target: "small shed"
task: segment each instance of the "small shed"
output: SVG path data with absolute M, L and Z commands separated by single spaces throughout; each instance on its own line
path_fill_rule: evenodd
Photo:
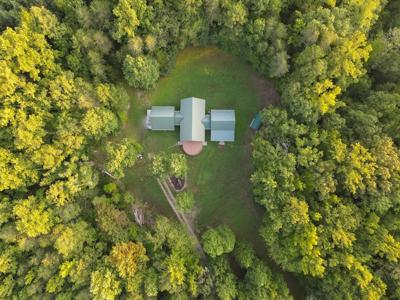
M 211 141 L 226 142 L 233 142 L 235 138 L 235 110 L 211 110 Z
M 175 110 L 174 106 L 153 106 L 149 112 L 149 118 L 148 122 L 151 127 L 152 130 L 167 130 L 174 131 L 175 129 Z
M 258 112 L 251 122 L 250 127 L 251 128 L 255 130 L 259 130 L 262 124 L 261 114 L 259 113 Z

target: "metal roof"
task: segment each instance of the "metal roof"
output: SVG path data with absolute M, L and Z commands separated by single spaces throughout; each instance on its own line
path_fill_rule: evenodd
M 174 113 L 175 109 L 174 106 L 153 106 L 151 109 L 149 119 L 151 126 L 152 130 L 175 130 Z
M 174 106 L 153 106 L 152 109 L 147 111 L 146 125 L 149 129 L 156 130 L 174 130 L 176 126 L 180 126 L 180 141 L 194 141 L 205 142 L 205 130 L 211 130 L 211 141 L 232 142 L 235 137 L 235 110 L 221 110 L 217 109 L 211 110 L 211 114 L 205 114 L 205 110 L 206 100 L 194 97 L 181 99 L 181 110 L 176 112 Z
M 257 113 L 255 117 L 251 122 L 250 127 L 253 129 L 257 130 L 261 127 L 262 123 L 262 121 L 260 113 Z
M 234 141 L 235 121 L 235 110 L 211 110 L 211 141 L 223 141 L 225 142 Z
M 212 130 L 211 132 L 211 136 L 210 140 L 212 141 L 225 142 L 233 142 L 234 140 L 234 130 Z
M 211 118 L 210 114 L 206 114 L 202 121 L 203 124 L 206 130 L 210 130 L 211 128 Z
M 180 141 L 198 141 L 205 142 L 205 128 L 202 122 L 205 116 L 205 100 L 193 97 L 189 98 L 181 99 L 181 114 L 183 115 L 183 119 L 180 124 Z
M 174 116 L 174 118 L 175 126 L 179 126 L 182 120 L 183 120 L 183 116 L 181 112 L 179 111 L 175 111 Z

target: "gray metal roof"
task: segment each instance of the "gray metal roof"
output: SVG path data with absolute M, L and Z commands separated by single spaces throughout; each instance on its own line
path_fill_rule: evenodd
M 181 112 L 179 111 L 175 111 L 174 116 L 174 118 L 175 126 L 179 126 L 182 120 L 183 120 L 183 116 Z
M 180 124 L 180 141 L 205 141 L 205 128 L 202 122 L 205 116 L 205 100 L 193 97 L 189 98 L 181 99 L 181 112 L 183 116 L 183 119 Z
M 205 130 L 211 130 L 211 141 L 217 141 L 230 142 L 234 141 L 235 135 L 235 110 L 211 110 L 211 114 L 205 114 L 205 107 L 206 101 L 195 97 L 181 99 L 181 111 L 175 111 L 174 106 L 153 106 L 152 109 L 147 111 L 146 125 L 149 129 L 156 130 L 175 130 L 175 126 L 180 126 L 180 141 L 205 141 Z
M 202 123 L 204 126 L 206 130 L 210 130 L 211 128 L 211 118 L 210 114 L 206 114 L 202 121 Z
M 175 109 L 174 106 L 153 106 L 151 109 L 149 120 L 151 125 L 152 130 L 175 130 L 174 113 Z
M 234 141 L 235 123 L 235 110 L 211 110 L 211 141 L 221 141 L 230 142 Z
M 211 141 L 226 142 L 233 142 L 234 140 L 234 130 L 211 130 L 211 135 L 210 139 Z

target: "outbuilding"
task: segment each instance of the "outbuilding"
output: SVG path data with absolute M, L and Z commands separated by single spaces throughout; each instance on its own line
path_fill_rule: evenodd
M 258 112 L 251 122 L 250 127 L 251 128 L 255 130 L 259 130 L 262 124 L 262 120 L 260 112 L 259 114 Z

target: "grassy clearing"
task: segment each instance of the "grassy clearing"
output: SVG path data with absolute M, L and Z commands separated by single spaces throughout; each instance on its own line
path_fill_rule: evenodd
M 282 272 L 279 268 L 267 258 L 264 243 L 258 233 L 263 209 L 253 202 L 249 180 L 252 170 L 250 159 L 250 141 L 253 133 L 248 127 L 252 118 L 259 109 L 267 105 L 276 103 L 279 98 L 271 83 L 258 76 L 251 67 L 232 56 L 215 48 L 188 48 L 178 56 L 175 67 L 168 76 L 161 79 L 154 90 L 144 94 L 125 86 L 132 99 L 127 122 L 120 135 L 136 138 L 143 146 L 145 153 L 170 152 L 180 152 L 181 150 L 176 144 L 179 139 L 179 130 L 172 132 L 157 132 L 144 130 L 144 120 L 147 109 L 154 105 L 174 105 L 178 108 L 182 98 L 193 96 L 208 100 L 206 109 L 217 108 L 236 109 L 236 141 L 220 149 L 216 143 L 210 141 L 199 156 L 189 158 L 188 190 L 194 193 L 197 209 L 197 230 L 200 234 L 206 227 L 227 224 L 233 229 L 238 238 L 243 238 L 253 243 L 258 254 L 268 260 L 275 271 Z M 149 207 L 157 212 L 175 219 L 175 217 L 155 179 L 149 175 L 147 160 L 137 162 L 133 169 L 128 170 L 124 179 L 125 186 L 136 198 L 146 202 Z M 299 299 L 303 298 L 304 291 L 298 281 L 288 273 L 284 273 L 287 282 L 294 295 Z
M 251 172 L 249 149 L 249 142 L 252 133 L 248 126 L 255 113 L 260 109 L 263 102 L 263 91 L 259 90 L 259 81 L 255 80 L 256 75 L 250 67 L 232 56 L 214 48 L 193 48 L 183 51 L 177 58 L 176 66 L 169 75 L 161 79 L 155 89 L 147 94 L 139 95 L 133 90 L 128 88 L 129 93 L 133 96 L 128 123 L 124 129 L 124 134 L 138 139 L 144 147 L 146 152 L 156 153 L 160 151 L 173 152 L 182 151 L 175 145 L 179 138 L 179 130 L 172 132 L 153 132 L 144 130 L 142 124 L 146 109 L 153 105 L 174 105 L 179 108 L 180 99 L 191 96 L 207 99 L 207 110 L 213 108 L 232 108 L 236 110 L 236 141 L 220 149 L 216 143 L 209 142 L 200 155 L 189 160 L 188 189 L 194 193 L 198 210 L 197 221 L 198 229 L 202 232 L 206 227 L 225 223 L 229 225 L 239 237 L 245 238 L 255 243 L 256 248 L 260 249 L 262 244 L 258 235 L 260 208 L 256 207 L 252 199 L 249 179 Z M 128 171 L 125 181 L 127 188 L 137 197 L 147 202 L 152 207 L 163 214 L 174 216 L 153 178 L 142 174 L 148 174 L 145 162 Z

